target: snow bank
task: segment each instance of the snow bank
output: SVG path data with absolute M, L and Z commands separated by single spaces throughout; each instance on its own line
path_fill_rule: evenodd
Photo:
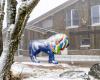
M 68 79 L 63 77 L 59 77 L 60 74 L 66 71 L 71 70 L 82 70 L 86 72 L 87 73 L 89 69 L 90 68 L 81 68 L 73 66 L 71 66 L 67 64 L 55 64 L 43 63 L 39 63 L 25 62 L 17 62 L 13 64 L 11 70 L 12 71 L 14 76 L 18 77 L 21 76 L 22 78 L 22 80 L 48 80 L 46 79 L 53 80 L 85 80 L 80 78 L 74 79 Z
M 82 79 L 72 79 L 60 78 L 37 78 L 29 77 L 31 78 L 23 79 L 24 80 L 84 80 Z
M 33 70 L 26 65 L 24 65 L 20 63 L 18 64 L 19 63 L 14 63 L 12 66 L 11 70 L 14 76 L 19 77 L 20 76 L 24 76 L 22 77 L 27 76 L 31 76 L 31 75 L 33 72 Z

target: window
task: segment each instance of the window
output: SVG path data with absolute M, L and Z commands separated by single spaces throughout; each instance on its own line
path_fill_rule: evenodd
M 88 39 L 82 39 L 81 44 L 84 45 L 88 45 L 90 42 L 90 40 Z
M 79 18 L 78 11 L 74 9 L 72 9 L 71 12 L 71 26 L 78 26 L 79 24 Z
M 79 25 L 79 15 L 77 10 L 75 9 L 73 9 L 69 12 L 67 12 L 67 17 L 66 18 L 67 22 L 67 26 L 68 26 L 72 27 L 70 28 L 75 27 Z
M 91 21 L 92 25 L 95 24 L 96 24 L 100 23 L 100 5 L 95 5 L 97 6 L 92 6 L 91 9 Z
M 89 35 L 83 35 L 85 36 L 81 36 L 80 45 L 80 47 L 90 47 L 90 40 Z

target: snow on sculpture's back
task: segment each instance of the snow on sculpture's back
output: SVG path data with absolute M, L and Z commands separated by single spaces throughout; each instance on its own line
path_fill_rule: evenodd
M 29 53 L 30 57 L 33 62 L 39 63 L 40 61 L 39 62 L 36 58 L 36 56 L 42 51 L 48 54 L 49 56 L 49 61 L 48 59 L 49 63 L 57 64 L 58 63 L 55 59 L 54 54 L 58 54 L 62 51 L 60 50 L 63 50 L 69 46 L 68 36 L 67 38 L 66 34 L 61 33 L 57 33 L 59 34 L 56 34 L 52 36 L 47 39 L 43 40 L 31 41 L 29 45 Z

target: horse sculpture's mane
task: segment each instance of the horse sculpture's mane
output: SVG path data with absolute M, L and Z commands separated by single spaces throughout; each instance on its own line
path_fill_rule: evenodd
M 61 33 L 57 34 L 56 34 L 52 36 L 47 39 L 48 42 L 52 42 L 61 41 L 63 38 L 67 37 L 65 34 Z

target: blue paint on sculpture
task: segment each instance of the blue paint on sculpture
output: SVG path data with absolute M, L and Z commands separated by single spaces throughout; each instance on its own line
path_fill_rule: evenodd
M 48 61 L 49 63 L 58 64 L 58 63 L 55 59 L 54 55 L 57 54 L 58 54 L 62 51 L 60 50 L 63 50 L 69 46 L 69 43 L 68 38 L 65 34 L 59 33 L 60 34 L 56 34 L 45 40 L 39 40 L 30 42 L 29 47 L 29 53 L 30 57 L 33 62 L 39 63 L 41 61 L 38 61 L 36 57 L 41 51 L 47 53 L 49 56 L 49 60 Z

